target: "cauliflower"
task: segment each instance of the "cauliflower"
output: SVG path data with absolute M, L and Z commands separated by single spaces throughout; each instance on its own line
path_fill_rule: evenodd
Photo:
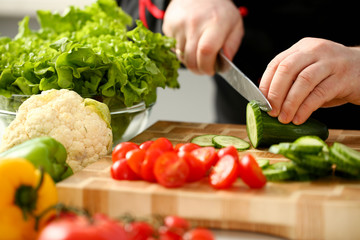
M 67 162 L 75 173 L 90 164 L 96 161 L 101 157 L 106 155 L 111 151 L 113 138 L 110 123 L 111 119 L 108 107 L 104 104 L 91 99 L 84 99 L 80 95 L 73 91 L 64 89 L 58 90 L 52 90 L 44 91 L 38 95 L 33 95 L 20 106 L 15 119 L 11 123 L 5 130 L 1 144 L 0 153 L 27 140 L 42 136 L 50 136 L 62 143 L 67 151 Z

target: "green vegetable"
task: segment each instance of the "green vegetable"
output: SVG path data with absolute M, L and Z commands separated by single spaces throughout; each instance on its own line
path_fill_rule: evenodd
M 177 80 L 180 63 L 171 49 L 175 47 L 175 40 L 149 30 L 144 27 L 141 22 L 137 20 L 137 28 L 127 32 L 127 28 L 132 22 L 132 18 L 119 8 L 115 0 L 99 0 L 93 4 L 82 9 L 72 6 L 62 15 L 41 10 L 36 13 L 41 28 L 36 31 L 29 28 L 29 18 L 25 17 L 19 24 L 19 31 L 15 38 L 0 37 L 0 95 L 7 97 L 15 94 L 28 95 L 37 94 L 45 90 L 66 88 L 75 91 L 84 97 L 97 96 L 108 98 L 114 98 L 114 102 L 128 107 L 143 101 L 149 106 L 156 101 L 156 87 L 167 87 L 176 88 L 180 86 Z
M 325 141 L 328 137 L 329 133 L 328 129 L 326 125 L 316 120 L 311 118 L 307 120 L 304 124 L 299 125 L 295 125 L 291 123 L 287 124 L 283 124 L 278 121 L 278 119 L 270 116 L 265 112 L 261 110 L 257 103 L 253 101 L 250 101 L 247 106 L 246 113 L 246 121 L 247 133 L 250 141 L 254 148 L 261 147 L 265 147 L 282 142 L 291 142 L 302 136 L 310 135 L 317 136 Z
M 360 177 L 360 152 L 357 151 L 341 143 L 336 142 L 331 146 L 330 151 L 330 162 L 331 162 L 336 165 L 336 173 L 338 173 L 339 172 L 351 177 Z
M 191 139 L 190 143 L 194 143 L 202 147 L 207 147 L 209 146 L 214 147 L 214 145 L 212 141 L 213 137 L 218 136 L 214 134 L 205 134 L 203 135 L 197 136 Z
M 250 148 L 250 144 L 242 139 L 239 138 L 234 136 L 223 135 L 219 135 L 212 138 L 212 142 L 216 148 L 222 148 L 230 146 L 233 146 L 239 151 L 245 150 Z
M 61 143 L 50 137 L 40 137 L 28 140 L 7 150 L 7 151 L 0 153 L 0 158 L 9 157 L 17 157 L 24 158 L 31 162 L 34 166 L 39 167 L 43 167 L 46 172 L 52 177 L 55 182 L 62 180 L 69 176 L 73 174 L 72 170 L 66 162 L 67 154 L 65 147 Z

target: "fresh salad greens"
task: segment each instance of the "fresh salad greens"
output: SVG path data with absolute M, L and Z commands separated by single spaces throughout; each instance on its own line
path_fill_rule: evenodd
M 37 94 L 44 90 L 65 88 L 73 90 L 84 96 L 97 96 L 114 99 L 128 107 L 143 100 L 148 106 L 156 101 L 156 87 L 163 87 L 178 88 L 179 84 L 177 80 L 180 64 L 172 50 L 175 46 L 175 40 L 149 30 L 143 26 L 141 22 L 137 20 L 137 27 L 128 32 L 127 28 L 132 22 L 132 18 L 128 15 L 117 5 L 115 0 L 98 0 L 97 2 L 82 9 L 72 6 L 62 14 L 41 10 L 36 12 L 41 29 L 35 30 L 29 28 L 29 18 L 25 17 L 19 24 L 19 31 L 15 38 L 0 37 L 0 95 L 8 97 L 14 94 L 29 95 Z

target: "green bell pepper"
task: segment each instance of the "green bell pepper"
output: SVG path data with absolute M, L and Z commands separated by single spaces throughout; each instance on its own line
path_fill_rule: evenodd
M 48 136 L 44 136 L 28 140 L 5 151 L 0 153 L 0 157 L 19 157 L 24 158 L 31 162 L 35 167 L 41 167 L 52 177 L 55 182 L 58 182 L 64 179 L 73 174 L 71 167 L 66 163 L 67 153 L 66 149 L 61 143 L 54 139 Z

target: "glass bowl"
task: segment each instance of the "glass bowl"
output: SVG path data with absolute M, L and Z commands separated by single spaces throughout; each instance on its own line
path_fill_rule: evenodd
M 121 142 L 127 141 L 134 137 L 145 129 L 148 123 L 149 118 L 151 110 L 154 104 L 147 106 L 143 101 L 130 107 L 119 106 L 119 104 L 113 104 L 118 101 L 112 101 L 108 99 L 104 99 L 96 97 L 91 97 L 97 100 L 105 103 L 109 106 L 111 117 L 111 124 L 113 135 L 113 146 L 115 146 Z M 16 117 L 16 113 L 19 107 L 29 96 L 21 95 L 13 95 L 8 98 L 0 95 L 0 145 L 1 143 L 2 136 L 6 128 Z

